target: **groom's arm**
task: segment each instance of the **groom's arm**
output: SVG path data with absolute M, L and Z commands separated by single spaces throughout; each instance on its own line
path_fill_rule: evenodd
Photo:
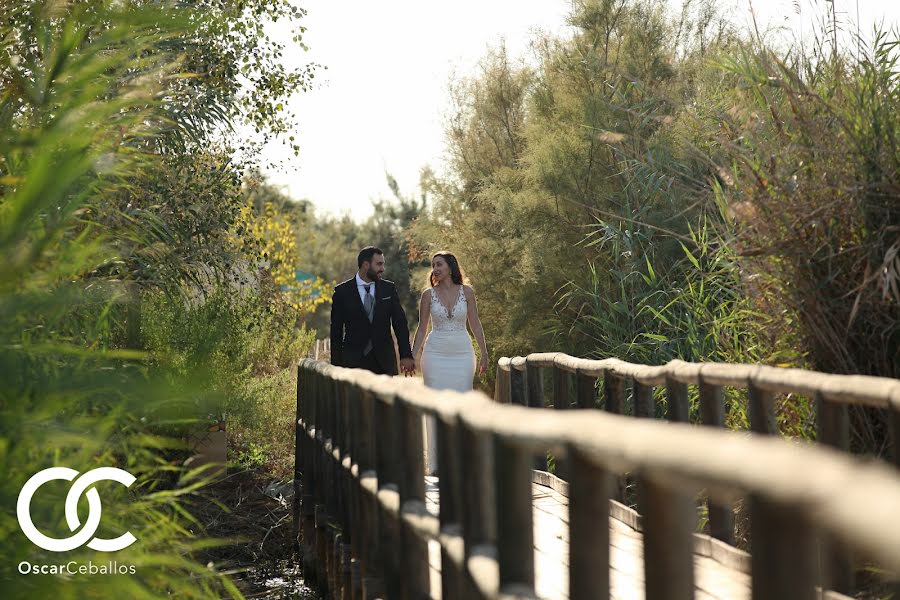
M 391 315 L 392 326 L 397 340 L 399 354 L 401 359 L 412 359 L 413 357 L 410 345 L 410 338 L 406 315 L 403 309 L 401 301 L 395 287 L 394 292 L 396 302 L 391 303 L 393 307 Z
M 343 366 L 342 358 L 343 344 L 344 318 L 342 309 L 342 305 L 338 300 L 338 290 L 335 289 L 332 296 L 331 316 L 330 327 L 331 351 L 331 364 L 338 366 Z

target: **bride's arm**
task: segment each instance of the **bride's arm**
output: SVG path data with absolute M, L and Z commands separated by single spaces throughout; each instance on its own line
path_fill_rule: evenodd
M 421 296 L 419 310 L 419 321 L 413 345 L 412 352 L 414 360 L 418 356 L 422 348 L 430 319 L 430 311 L 431 297 L 430 290 L 425 289 Z
M 463 286 L 468 308 L 467 313 L 468 324 L 479 347 L 481 359 L 479 367 L 482 372 L 486 371 L 488 366 L 488 355 L 483 328 L 478 315 L 475 295 L 473 289 L 468 286 Z

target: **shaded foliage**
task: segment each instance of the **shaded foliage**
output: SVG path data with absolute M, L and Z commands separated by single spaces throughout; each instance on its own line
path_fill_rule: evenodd
M 0 572 L 5 594 L 11 597 L 207 597 L 241 596 L 216 564 L 197 564 L 194 552 L 224 541 L 204 538 L 186 507 L 204 482 L 200 472 L 186 472 L 181 463 L 187 452 L 182 435 L 221 410 L 228 388 L 205 386 L 207 374 L 234 376 L 246 369 L 272 373 L 304 351 L 309 339 L 295 330 L 296 317 L 262 282 L 252 287 L 265 301 L 239 307 L 201 301 L 229 273 L 244 271 L 259 257 L 240 248 L 235 236 L 260 241 L 240 230 L 241 171 L 211 139 L 238 116 L 255 119 L 261 128 L 278 131 L 274 101 L 300 86 L 300 79 L 269 79 L 258 91 L 259 106 L 241 106 L 237 71 L 206 68 L 240 60 L 233 52 L 240 47 L 266 55 L 253 19 L 272 10 L 288 10 L 288 4 L 119 2 L 93 1 L 2 2 L 0 22 L 0 228 L 0 365 L 5 377 L 0 399 L 0 458 L 6 475 L 0 489 L 6 511 L 0 513 L 0 542 L 4 555 L 17 558 Z M 115 555 L 119 563 L 135 565 L 136 573 L 110 577 L 87 576 L 22 576 L 14 571 L 19 559 L 38 564 L 58 561 L 29 542 L 20 532 L 12 508 L 21 485 L 36 471 L 55 464 L 83 470 L 117 465 L 138 477 L 130 488 L 103 485 L 103 523 L 100 534 L 112 537 L 131 530 L 139 541 Z M 32 506 L 37 527 L 59 538 L 70 534 L 63 518 L 61 489 L 51 485 Z M 82 548 L 66 554 L 66 561 L 106 563 L 109 556 Z M 156 333 L 140 328 L 139 298 L 147 299 Z M 178 321 L 178 307 L 194 306 L 200 317 Z M 241 32 L 217 45 L 212 32 L 218 29 Z M 257 342 L 238 346 L 237 328 Z M 198 65 L 202 52 L 191 52 L 209 41 L 211 49 Z

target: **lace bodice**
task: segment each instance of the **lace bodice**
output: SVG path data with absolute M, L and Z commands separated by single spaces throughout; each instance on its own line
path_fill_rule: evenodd
M 455 304 L 449 308 L 444 305 L 435 289 L 431 287 L 431 300 L 430 307 L 432 326 L 432 331 L 466 331 L 467 313 L 468 309 L 463 286 L 460 286 L 458 295 Z

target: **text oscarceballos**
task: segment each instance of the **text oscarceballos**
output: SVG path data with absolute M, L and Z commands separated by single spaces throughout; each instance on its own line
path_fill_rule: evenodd
M 110 561 L 104 564 L 97 564 L 90 561 L 84 564 L 77 561 L 70 561 L 65 563 L 43 564 L 34 564 L 27 561 L 23 561 L 18 564 L 18 572 L 24 575 L 58 575 L 62 574 L 77 575 L 134 575 L 137 568 L 133 565 L 120 564 L 116 561 Z

